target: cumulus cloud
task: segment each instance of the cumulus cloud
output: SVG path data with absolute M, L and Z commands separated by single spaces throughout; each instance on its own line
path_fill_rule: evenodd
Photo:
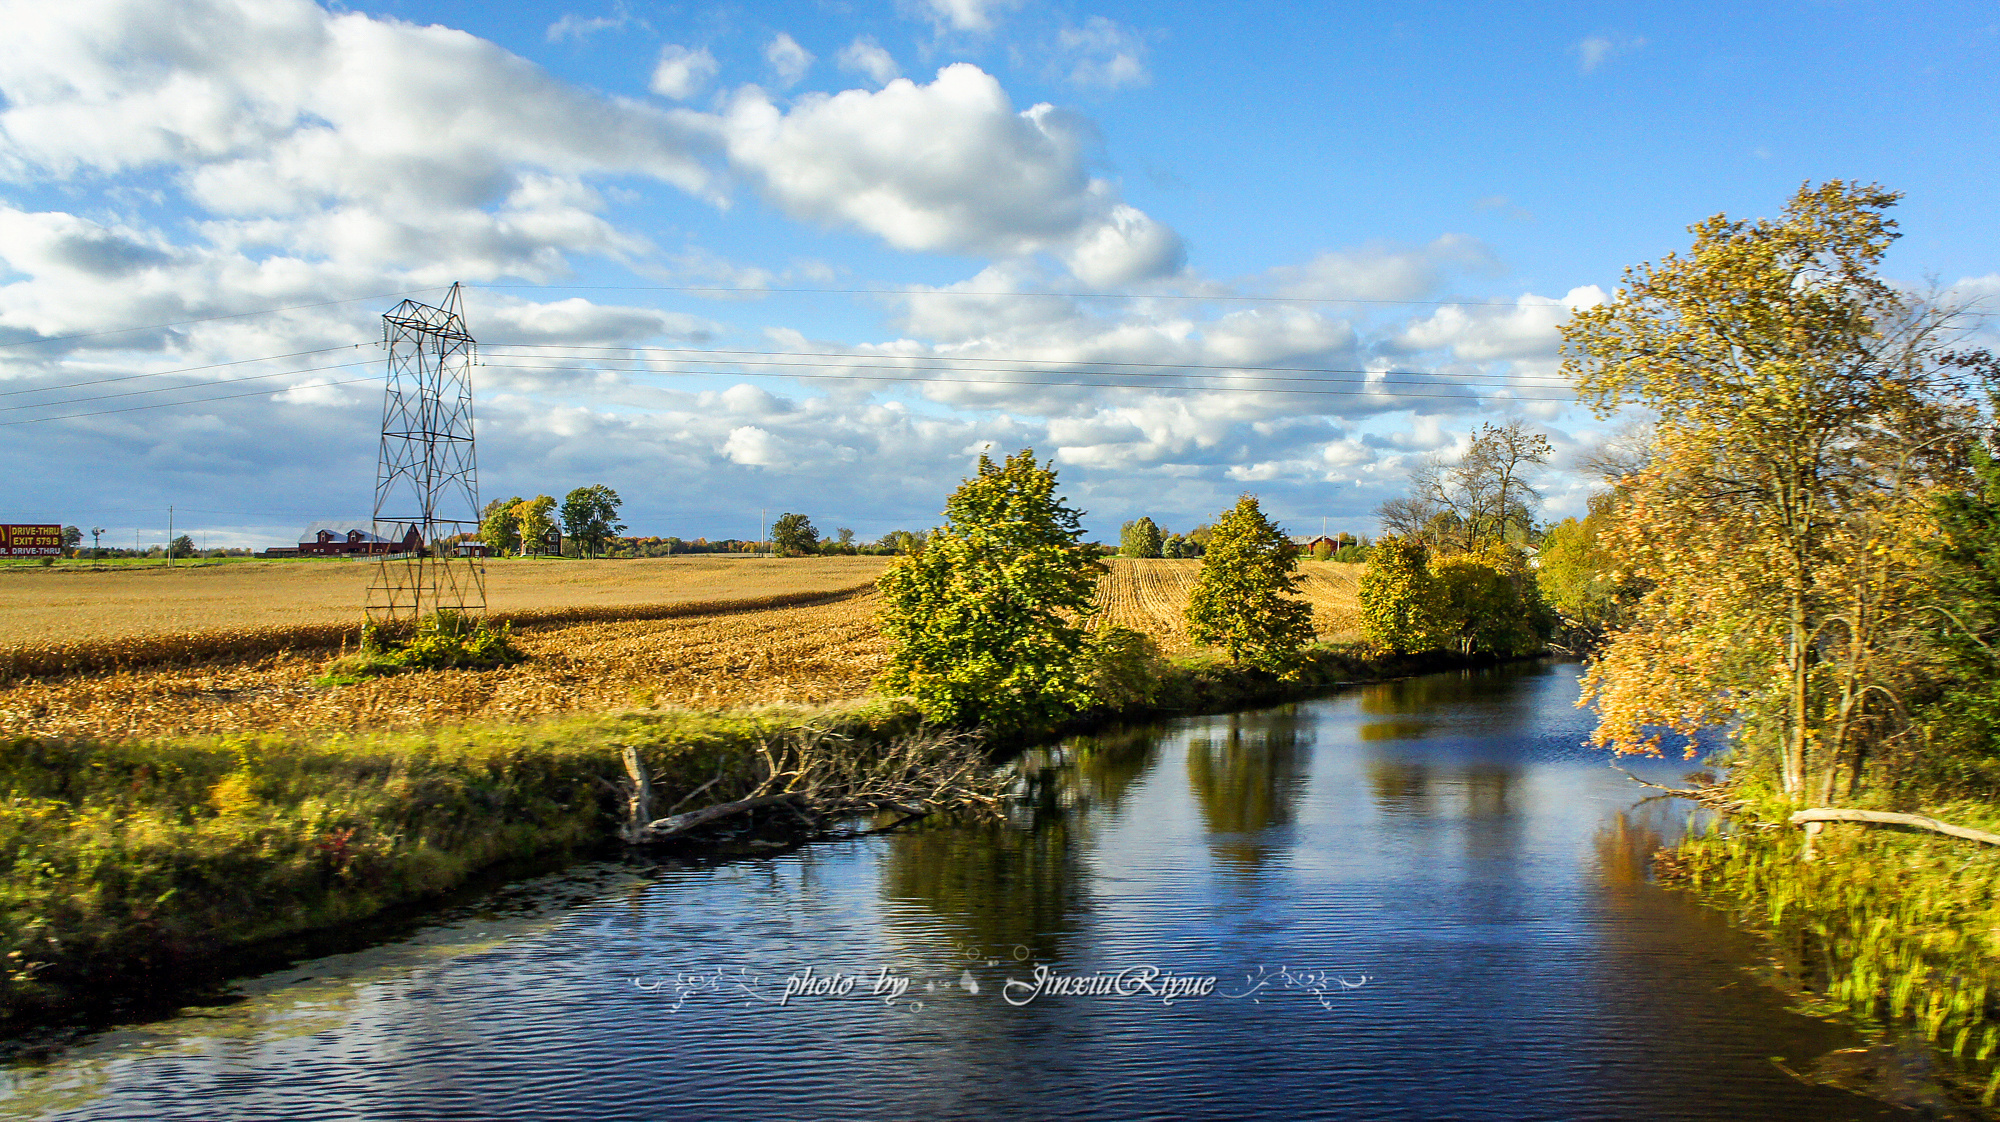
M 1397 341 L 1413 351 L 1446 350 L 1459 359 L 1476 362 L 1504 359 L 1554 359 L 1559 346 L 1558 328 L 1573 310 L 1602 302 L 1605 294 L 1596 285 L 1572 289 L 1561 299 L 1522 295 L 1511 307 L 1445 306 L 1406 327 Z
M 841 51 L 838 57 L 839 65 L 845 70 L 866 75 L 878 85 L 883 85 L 900 76 L 901 72 L 893 57 L 871 37 L 865 35 L 856 38 Z
M 787 33 L 780 32 L 766 45 L 763 52 L 766 62 L 780 87 L 787 88 L 798 83 L 810 69 L 815 57 Z
M 879 91 L 851 90 L 832 95 L 808 94 L 786 113 L 754 86 L 738 92 L 719 125 L 732 164 L 757 176 L 767 195 L 794 216 L 827 224 L 849 224 L 876 234 L 898 249 L 1012 256 L 1045 252 L 1061 257 L 1096 283 L 1121 283 L 1177 270 L 1183 258 L 1177 234 L 1119 199 L 1111 185 L 1085 171 L 1094 135 L 1087 122 L 1044 103 L 1017 112 L 996 78 L 969 63 L 947 65 L 927 86 L 896 78 Z
M 1110 89 L 1146 84 L 1150 77 L 1145 65 L 1147 46 L 1143 37 L 1105 17 L 1093 16 L 1081 27 L 1065 27 L 1057 33 L 1059 54 L 1068 82 L 1079 87 Z
M 654 93 L 677 100 L 686 100 L 696 95 L 715 77 L 719 70 L 717 62 L 706 48 L 691 49 L 677 44 L 666 44 L 651 76 L 650 87 Z

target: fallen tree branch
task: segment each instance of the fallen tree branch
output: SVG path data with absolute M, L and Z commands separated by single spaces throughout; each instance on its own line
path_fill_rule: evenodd
M 1789 820 L 1792 825 L 1802 825 L 1832 822 L 1854 822 L 1867 824 L 1900 825 L 2000 847 L 2000 834 L 1950 824 L 1921 815 L 1842 808 L 1813 808 L 1798 811 L 1791 815 Z
M 815 729 L 801 728 L 756 742 L 741 761 L 749 766 L 724 770 L 673 805 L 675 809 L 722 781 L 715 794 L 730 800 L 657 819 L 639 811 L 652 801 L 635 751 L 624 749 L 629 780 L 619 788 L 627 795 L 626 817 L 618 833 L 630 845 L 675 841 L 716 822 L 769 810 L 759 828 L 784 828 L 803 838 L 846 838 L 877 831 L 829 830 L 833 820 L 878 812 L 892 812 L 902 818 L 888 830 L 944 811 L 997 818 L 1006 797 L 1006 773 L 994 771 L 981 752 L 976 738 L 928 729 L 886 742 L 868 742 Z
M 802 793 L 783 792 L 775 794 L 762 795 L 712 806 L 656 820 L 646 824 L 637 840 L 650 841 L 664 840 L 710 823 L 763 808 L 803 800 Z
M 1737 805 L 1736 801 L 1725 797 L 1721 785 L 1701 788 L 1673 788 L 1646 780 L 1613 763 L 1611 767 L 1640 785 L 1664 792 L 1668 796 L 1686 798 L 1716 809 L 1727 809 Z

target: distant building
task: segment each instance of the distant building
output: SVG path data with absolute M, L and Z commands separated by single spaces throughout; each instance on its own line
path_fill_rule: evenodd
M 415 526 L 355 520 L 341 521 L 315 521 L 300 534 L 296 551 L 274 549 L 268 552 L 275 554 L 295 552 L 303 556 L 322 556 L 360 554 L 395 554 L 418 551 L 422 546 L 421 536 Z M 400 525 L 406 532 L 399 538 L 390 537 Z

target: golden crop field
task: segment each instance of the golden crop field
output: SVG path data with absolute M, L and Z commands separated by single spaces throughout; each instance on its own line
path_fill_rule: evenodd
M 1199 560 L 1110 558 L 1110 572 L 1101 580 L 1100 593 L 1107 622 L 1148 633 L 1170 654 L 1190 653 L 1194 648 L 1187 640 L 1182 620 L 1202 564 Z M 1358 582 L 1365 565 L 1301 561 L 1300 571 L 1305 580 L 1299 592 L 1313 606 L 1315 628 L 1321 640 L 1348 641 L 1359 639 Z
M 374 565 L 361 560 L 291 561 L 134 566 L 94 570 L 70 565 L 0 569 L 0 648 L 28 642 L 91 640 L 116 636 L 226 629 L 353 623 L 358 618 Z M 697 554 L 667 558 L 605 561 L 512 559 L 486 561 L 489 610 L 499 612 L 559 607 L 616 606 L 749 598 L 793 592 L 830 591 L 871 582 L 889 560 L 881 557 L 839 557 L 784 560 Z
M 867 584 L 887 563 L 879 558 L 766 561 L 677 558 L 647 561 L 523 563 L 522 574 L 575 572 L 567 582 L 495 584 L 525 610 L 656 605 L 677 591 L 696 614 L 666 618 L 527 623 L 515 632 L 530 661 L 496 670 L 413 673 L 339 686 L 315 686 L 336 650 L 274 650 L 245 660 L 209 659 L 181 665 L 21 679 L 0 687 L 0 735 L 148 737 L 260 730 L 410 729 L 470 719 L 520 719 L 564 712 L 639 707 L 734 707 L 773 701 L 814 704 L 860 697 L 883 667 L 888 653 L 874 618 L 880 599 Z M 1106 621 L 1149 632 L 1169 654 L 1189 651 L 1180 618 L 1200 565 L 1197 561 L 1111 559 L 1101 587 Z M 1322 639 L 1352 638 L 1359 567 L 1308 563 L 1302 567 Z M 281 579 L 260 586 L 249 573 L 212 584 L 222 603 L 183 596 L 183 618 L 222 619 L 236 602 L 268 603 L 284 589 L 319 590 L 320 600 L 301 602 L 300 612 L 333 612 L 328 587 Z M 825 592 L 814 603 L 774 606 L 757 602 L 804 592 Z M 107 625 L 98 631 L 106 643 L 147 641 Z M 102 605 L 85 605 L 83 619 L 110 619 Z M 514 563 L 497 563 L 489 572 L 506 572 Z

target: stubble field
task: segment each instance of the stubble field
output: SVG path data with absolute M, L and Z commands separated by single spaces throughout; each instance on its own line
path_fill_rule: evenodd
M 495 670 L 415 673 L 339 686 L 314 685 L 336 650 L 278 649 L 249 658 L 201 658 L 181 664 L 18 679 L 0 688 L 0 734 L 128 738 L 259 731 L 411 729 L 471 719 L 520 719 L 565 712 L 658 707 L 729 708 L 768 702 L 816 704 L 862 697 L 889 654 L 874 620 L 880 602 L 872 586 L 888 559 L 727 560 L 699 556 L 641 561 L 489 563 L 489 602 L 495 610 L 558 617 L 570 608 L 595 619 L 524 623 L 516 631 L 528 662 Z M 367 574 L 364 565 L 280 563 L 185 571 L 176 577 L 121 573 L 0 575 L 0 649 L 52 642 L 136 649 L 177 636 L 219 634 L 246 622 L 266 635 L 353 622 Z M 1190 652 L 1180 619 L 1200 565 L 1197 561 L 1111 559 L 1100 590 L 1104 621 L 1149 633 L 1169 655 Z M 1357 565 L 1302 564 L 1321 639 L 1355 637 Z M 688 612 L 671 618 L 615 618 L 678 604 Z

